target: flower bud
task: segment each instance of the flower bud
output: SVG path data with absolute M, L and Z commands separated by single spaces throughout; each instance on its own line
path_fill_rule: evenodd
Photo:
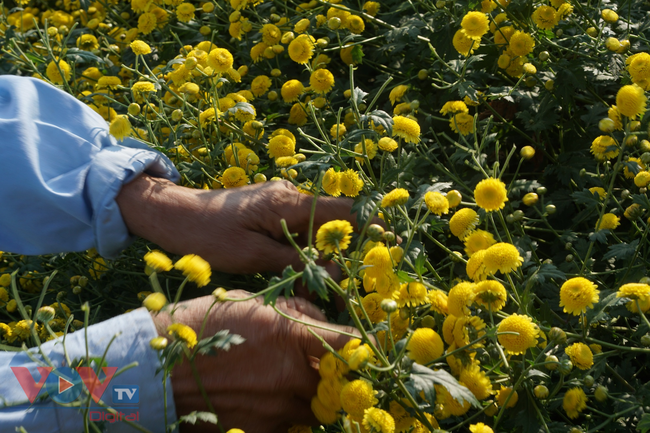
M 312 260 L 316 260 L 320 257 L 317 249 L 313 247 L 305 247 L 301 250 L 307 255 L 308 258 Z
M 593 38 L 597 37 L 598 34 L 598 30 L 594 27 L 590 27 L 586 29 L 586 34 Z
M 392 243 L 394 242 L 396 238 L 395 234 L 391 231 L 385 231 L 383 235 L 383 240 L 388 243 Z
M 556 209 L 555 205 L 550 204 L 548 205 L 547 205 L 545 209 L 547 214 L 549 215 L 553 215 L 556 211 Z
M 278 97 L 278 95 L 276 91 L 270 91 L 269 93 L 268 91 L 267 98 L 271 101 L 275 101 Z
M 267 181 L 267 177 L 262 173 L 259 173 L 255 174 L 253 179 L 255 183 L 263 183 Z
M 535 396 L 539 399 L 544 399 L 548 397 L 549 393 L 549 392 L 548 388 L 544 385 L 539 385 L 535 386 L 534 391 Z
M 80 286 L 74 286 L 72 290 L 73 294 L 78 295 L 82 292 L 82 287 Z
M 423 80 L 425 80 L 427 77 L 428 79 L 428 70 L 426 69 L 421 69 L 418 73 L 418 79 Z
M 529 160 L 534 157 L 535 153 L 535 149 L 531 146 L 525 146 L 520 150 L 520 155 L 523 159 L 528 160 Z
M 55 309 L 49 306 L 45 306 L 38 309 L 36 316 L 36 321 L 44 323 L 48 323 L 52 320 L 53 320 L 56 314 Z
M 615 129 L 615 124 L 614 120 L 608 117 L 601 119 L 598 124 L 599 129 L 603 132 L 606 133 L 612 133 Z
M 384 228 L 381 226 L 377 224 L 371 224 L 368 228 L 366 234 L 367 232 L 368 237 L 374 242 L 379 242 L 382 238 L 385 232 Z
M 542 195 L 546 194 L 547 190 L 547 188 L 542 186 L 537 188 L 536 191 L 538 195 Z
M 649 334 L 645 334 L 645 335 L 641 337 L 641 344 L 645 347 L 650 347 L 650 336 Z
M 593 376 L 590 375 L 586 375 L 583 379 L 583 385 L 589 388 L 594 385 L 594 380 Z
M 341 24 L 341 22 L 340 18 L 336 17 L 333 17 L 328 20 L 328 26 L 331 30 L 335 30 L 339 28 Z
M 145 298 L 142 305 L 150 311 L 157 312 L 161 310 L 167 303 L 167 300 L 164 294 L 158 292 L 154 292 L 149 295 Z
M 433 329 L 436 325 L 435 319 L 431 316 L 430 316 L 426 315 L 428 316 L 423 317 L 421 321 L 421 325 L 424 327 Z
M 227 290 L 222 287 L 219 287 L 212 292 L 212 295 L 215 299 L 216 300 L 222 303 L 227 296 Z
M 558 371 L 563 375 L 567 375 L 571 372 L 573 368 L 573 364 L 570 359 L 566 358 L 561 361 L 558 367 Z
M 168 342 L 167 338 L 159 336 L 154 338 L 150 340 L 150 347 L 154 350 L 164 350 L 167 346 Z
M 608 397 L 607 389 L 606 387 L 602 385 L 598 385 L 594 393 L 596 400 L 600 402 L 604 402 Z
M 352 352 L 348 361 L 348 365 L 350 369 L 355 371 L 365 366 L 367 363 L 370 356 L 370 353 L 368 349 L 365 345 L 361 345 L 356 349 Z
M 528 193 L 522 198 L 523 203 L 527 206 L 531 206 L 535 205 L 538 201 L 539 196 L 535 193 Z
M 548 335 L 549 340 L 553 343 L 558 344 L 563 344 L 566 342 L 567 338 L 565 331 L 558 327 L 552 327 L 549 332 Z
M 572 254 L 568 254 L 565 258 L 565 261 L 568 263 L 572 262 L 574 260 L 574 256 Z
M 539 53 L 538 57 L 540 61 L 545 61 L 549 59 L 550 55 L 548 51 L 543 51 Z
M 128 113 L 133 116 L 138 116 L 140 113 L 140 108 L 139 104 L 135 103 L 131 103 L 128 107 Z
M 385 312 L 390 314 L 398 310 L 398 306 L 395 300 L 391 299 L 383 299 L 380 304 L 381 309 Z

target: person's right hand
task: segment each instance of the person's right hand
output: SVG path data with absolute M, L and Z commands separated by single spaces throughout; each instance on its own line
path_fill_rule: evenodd
M 210 312 L 204 336 L 209 336 L 223 329 L 242 336 L 247 340 L 227 351 L 219 351 L 216 356 L 198 356 L 195 363 L 203 385 L 222 424 L 226 429 L 239 428 L 248 433 L 286 432 L 291 425 L 313 425 L 317 422 L 310 408 L 311 399 L 316 393 L 319 375 L 312 364 L 326 352 L 320 340 L 311 334 L 305 326 L 282 317 L 258 298 L 248 301 L 218 303 Z M 171 377 L 177 414 L 181 416 L 196 410 L 208 411 L 193 376 L 188 361 L 173 368 Z M 326 318 L 314 305 L 301 298 L 278 298 L 276 306 L 287 315 L 306 322 L 357 335 L 355 328 L 326 323 Z M 211 296 L 181 302 L 173 316 L 173 321 L 191 326 L 198 334 L 205 313 L 215 299 Z M 350 338 L 332 331 L 311 328 L 336 350 L 342 347 Z M 166 329 L 172 319 L 166 312 L 153 316 L 160 335 L 166 335 Z M 243 291 L 228 291 L 228 298 L 241 298 L 251 295 Z M 195 427 L 199 431 L 206 431 L 206 424 Z

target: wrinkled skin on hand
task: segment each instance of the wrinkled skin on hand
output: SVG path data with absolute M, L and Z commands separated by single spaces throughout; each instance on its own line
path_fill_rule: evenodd
M 286 432 L 292 424 L 317 424 L 310 408 L 310 400 L 316 393 L 319 375 L 313 364 L 326 352 L 321 341 L 311 334 L 305 326 L 282 317 L 269 306 L 264 306 L 261 298 L 246 301 L 218 303 L 211 309 L 204 336 L 209 336 L 223 329 L 242 336 L 247 341 L 215 356 L 197 356 L 196 364 L 201 380 L 222 424 L 226 429 L 239 428 L 248 433 Z M 186 360 L 173 368 L 171 377 L 177 414 L 181 416 L 195 410 L 208 411 L 195 380 L 189 364 Z M 279 298 L 276 305 L 284 313 L 302 321 L 356 334 L 354 328 L 325 323 L 326 318 L 314 305 L 301 298 Z M 192 327 L 198 334 L 204 315 L 215 299 L 210 296 L 181 302 L 173 317 L 174 322 L 184 323 Z M 350 338 L 332 331 L 311 328 L 335 349 L 341 348 Z M 165 335 L 165 329 L 173 321 L 170 316 L 164 312 L 153 317 L 160 335 Z M 228 298 L 241 298 L 250 295 L 243 291 L 229 291 Z M 189 430 L 204 431 L 209 427 L 186 425 Z
M 197 254 L 209 262 L 214 270 L 232 273 L 250 273 L 266 271 L 280 272 L 290 263 L 296 271 L 304 268 L 297 252 L 287 241 L 280 224 L 281 219 L 285 219 L 290 232 L 301 234 L 297 239 L 300 245 L 305 245 L 313 197 L 301 193 L 290 183 L 285 181 L 269 182 L 230 189 L 214 190 L 203 190 L 180 187 L 167 180 L 143 175 L 123 187 L 117 199 L 123 217 L 130 232 L 156 243 L 167 251 L 178 254 Z M 356 227 L 355 215 L 351 214 L 352 199 L 321 197 L 317 202 L 314 227 L 314 236 L 319 226 L 334 219 L 346 219 Z

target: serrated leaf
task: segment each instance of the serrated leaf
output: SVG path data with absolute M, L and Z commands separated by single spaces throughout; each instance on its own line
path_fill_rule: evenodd
M 369 94 L 358 87 L 356 87 L 352 93 L 352 97 L 354 101 L 358 104 L 362 103 L 360 102 L 365 102 L 365 97 Z
M 412 365 L 411 375 L 409 381 L 417 392 L 424 392 L 426 400 L 435 401 L 435 395 L 434 384 L 438 384 L 444 386 L 453 398 L 462 404 L 465 400 L 477 408 L 480 404 L 472 392 L 466 387 L 460 384 L 451 374 L 444 370 L 437 370 L 435 371 L 416 363 Z
M 285 297 L 290 297 L 293 291 L 294 284 L 293 280 L 286 280 L 289 278 L 297 274 L 293 269 L 291 265 L 289 265 L 284 270 L 281 278 L 275 276 L 270 279 L 269 283 L 269 287 L 277 284 L 277 287 L 265 294 L 264 299 L 264 305 L 274 305 L 279 295 L 283 292 Z
M 92 62 L 103 64 L 105 63 L 105 60 L 88 51 L 81 50 L 77 48 L 70 48 L 66 53 L 66 58 L 71 60 L 75 62 L 75 63 Z
M 549 376 L 548 374 L 536 369 L 531 369 L 529 370 L 528 371 L 526 377 L 530 378 L 535 377 L 548 378 Z
M 210 412 L 204 412 L 194 411 L 190 413 L 179 418 L 179 422 L 184 422 L 192 424 L 196 424 L 197 421 L 201 421 L 213 424 L 217 424 L 218 423 L 216 415 Z
M 252 115 L 256 115 L 253 105 L 247 102 L 239 102 L 234 105 L 234 106 L 227 110 L 227 112 L 234 114 L 233 115 L 238 111 L 242 111 Z
M 539 268 L 531 267 L 528 272 L 528 276 L 531 282 L 542 284 L 548 279 L 553 279 L 566 280 L 566 274 L 557 268 L 555 265 L 547 263 L 543 263 Z
M 413 278 L 409 276 L 407 272 L 401 270 L 397 272 L 398 277 L 400 282 L 405 283 L 409 283 L 417 281 Z
M 388 135 L 392 135 L 393 120 L 391 116 L 386 112 L 382 110 L 374 110 L 367 114 L 367 119 L 373 122 L 375 126 L 382 126 Z
M 598 232 L 590 233 L 589 236 L 589 240 L 592 242 L 599 242 L 603 244 L 607 244 L 607 236 L 610 232 L 611 231 L 607 229 L 604 229 L 600 230 L 596 231 Z
M 581 204 L 586 206 L 592 208 L 596 207 L 600 202 L 599 196 L 597 192 L 592 192 L 587 189 L 583 189 L 582 191 L 577 191 L 571 194 L 571 198 L 572 197 L 576 204 Z
M 586 316 L 589 322 L 597 322 L 604 319 L 608 316 L 605 310 L 609 310 L 610 308 L 626 304 L 628 302 L 627 298 L 622 298 L 616 297 L 617 293 L 613 292 L 606 296 L 602 299 L 592 308 L 587 310 Z
M 633 256 L 639 243 L 639 239 L 636 239 L 629 244 L 623 242 L 623 243 L 608 246 L 609 251 L 604 254 L 603 258 L 606 259 L 615 258 L 619 260 L 623 260 Z
M 201 340 L 197 345 L 197 352 L 203 355 L 216 355 L 218 350 L 228 351 L 232 345 L 237 345 L 241 344 L 246 340 L 238 334 L 230 334 L 228 330 L 220 330 L 215 335 Z
M 327 300 L 328 298 L 328 293 L 325 280 L 331 276 L 324 267 L 311 262 L 306 265 L 302 277 L 302 282 L 307 285 L 307 287 L 310 293 L 317 293 L 320 298 Z
M 351 213 L 356 213 L 358 226 L 362 227 L 370 217 L 371 213 L 375 208 L 375 204 L 380 200 L 381 196 L 377 191 L 373 191 L 369 196 L 360 196 L 356 198 L 351 210 Z

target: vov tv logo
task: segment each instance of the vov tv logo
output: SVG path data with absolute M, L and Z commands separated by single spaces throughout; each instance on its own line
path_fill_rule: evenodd
M 48 367 L 35 367 L 41 378 L 37 381 L 27 367 L 10 367 L 30 402 L 33 403 L 40 396 L 48 395 L 54 401 L 60 404 L 67 404 L 79 399 L 85 386 L 94 403 L 99 403 L 118 369 L 117 367 L 102 367 L 103 381 L 99 378 L 92 367 L 79 367 L 75 369 L 67 367 L 58 368 Z M 139 404 L 139 387 L 134 385 L 113 385 L 111 394 L 113 404 Z

